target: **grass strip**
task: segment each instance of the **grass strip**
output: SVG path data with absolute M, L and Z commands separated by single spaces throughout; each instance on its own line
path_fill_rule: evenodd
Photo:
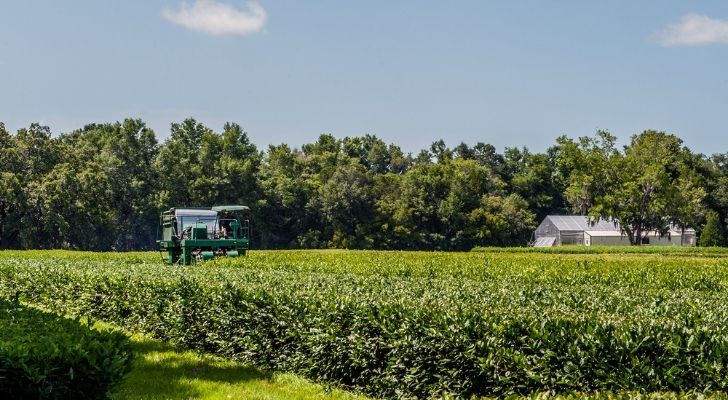
M 123 382 L 112 394 L 112 400 L 176 400 L 201 399 L 205 400 L 232 399 L 268 400 L 275 399 L 307 400 L 312 399 L 351 400 L 367 398 L 337 389 L 313 383 L 291 373 L 270 372 L 218 357 L 178 349 L 167 343 L 152 339 L 142 334 L 133 334 L 130 340 L 135 356 L 131 371 Z M 107 323 L 97 322 L 96 326 L 111 327 Z

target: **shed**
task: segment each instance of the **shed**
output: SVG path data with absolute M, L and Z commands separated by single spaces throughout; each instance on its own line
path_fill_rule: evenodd
M 620 225 L 613 221 L 600 220 L 596 221 L 587 216 L 567 215 L 548 215 L 542 222 L 535 231 L 532 246 L 537 247 L 546 247 L 564 245 L 630 245 L 628 237 L 622 233 Z M 680 229 L 672 225 L 667 234 L 662 236 L 657 232 L 648 232 L 643 240 L 643 244 L 653 245 L 696 246 L 696 234 L 694 229 Z
M 588 230 L 592 232 L 619 232 L 619 226 L 615 223 L 603 220 L 595 221 L 586 216 L 566 215 L 548 215 L 537 228 L 534 235 L 535 240 L 534 245 L 538 247 L 545 247 L 563 245 L 584 245 L 585 241 L 584 232 Z

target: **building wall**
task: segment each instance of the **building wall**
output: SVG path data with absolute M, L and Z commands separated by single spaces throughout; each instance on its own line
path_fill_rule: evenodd
M 651 235 L 649 238 L 649 245 L 654 246 L 695 246 L 694 234 L 693 236 L 688 235 L 684 238 L 678 235 L 665 236 L 661 237 L 658 235 Z M 600 245 L 607 246 L 630 245 L 629 239 L 626 235 L 622 236 L 600 236 L 596 235 L 592 236 L 585 234 L 585 245 L 592 246 Z
M 542 221 L 542 222 L 537 228 L 535 232 L 535 238 L 537 239 L 541 237 L 558 237 L 559 232 L 555 225 L 547 218 Z
M 584 245 L 584 239 L 585 235 L 583 231 L 560 231 L 559 236 L 559 241 L 558 239 L 560 245 Z
M 551 237 L 555 238 L 554 246 L 565 245 L 603 245 L 607 246 L 612 245 L 630 245 L 629 240 L 626 235 L 620 236 L 609 235 L 601 236 L 597 233 L 593 236 L 591 236 L 582 230 L 576 231 L 559 230 L 549 217 L 546 217 L 537 228 L 534 234 L 535 239 L 546 237 Z M 664 246 L 696 246 L 695 234 L 693 230 L 689 229 L 684 231 L 682 236 L 678 234 L 674 234 L 669 237 L 666 236 L 661 238 L 657 235 L 650 236 L 650 241 L 649 245 Z
M 697 242 L 696 240 L 696 236 L 694 231 L 690 231 L 692 232 L 685 232 L 682 236 L 681 240 L 682 246 L 696 246 Z
M 675 234 L 668 236 L 659 237 L 659 235 L 650 236 L 650 245 L 665 246 L 695 246 L 696 243 L 694 234 L 686 232 L 684 235 L 677 235 Z
M 535 240 L 544 237 L 552 237 L 556 238 L 553 246 L 557 246 L 561 245 L 559 231 L 549 218 L 545 218 L 537 228 L 534 234 Z
M 627 236 L 594 236 L 584 235 L 588 236 L 589 246 L 608 246 L 631 245 Z

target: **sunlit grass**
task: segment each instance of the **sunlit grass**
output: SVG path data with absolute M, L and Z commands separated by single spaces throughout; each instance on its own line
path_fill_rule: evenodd
M 113 391 L 111 399 L 143 399 L 147 400 L 164 399 L 366 399 L 366 397 L 354 395 L 338 389 L 332 389 L 311 382 L 292 374 L 265 371 L 221 358 L 188 351 L 177 350 L 171 345 L 137 334 L 130 337 L 135 354 L 134 366 L 121 385 Z

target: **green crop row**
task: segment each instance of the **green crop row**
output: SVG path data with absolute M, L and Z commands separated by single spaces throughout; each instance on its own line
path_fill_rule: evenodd
M 119 383 L 131 365 L 131 349 L 126 337 L 117 331 L 101 332 L 84 325 L 80 321 L 67 319 L 48 313 L 26 307 L 14 302 L 0 301 L 0 399 L 105 399 L 110 388 Z
M 659 255 L 682 256 L 722 257 L 728 256 L 728 248 L 724 247 L 693 247 L 671 246 L 651 246 L 647 245 L 639 246 L 592 246 L 568 245 L 566 246 L 542 247 L 475 247 L 470 251 L 477 252 L 531 253 L 562 254 L 646 254 Z
M 726 259 L 711 257 L 668 257 L 637 255 L 570 255 L 503 253 L 300 252 L 253 252 L 249 257 L 188 267 L 168 267 L 147 254 L 115 255 L 72 253 L 6 253 L 0 260 L 0 295 L 38 304 L 61 313 L 92 316 L 187 347 L 270 368 L 295 372 L 381 397 L 486 396 L 548 392 L 560 393 L 631 390 L 644 391 L 723 391 L 728 389 L 728 265 Z

